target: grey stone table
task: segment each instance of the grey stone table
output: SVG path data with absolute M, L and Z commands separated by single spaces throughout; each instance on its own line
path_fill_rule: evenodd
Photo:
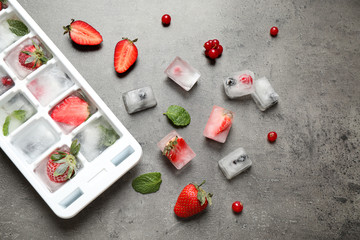
M 0 239 L 264 239 L 360 239 L 360 161 L 359 157 L 360 109 L 360 0 L 309 1 L 287 1 L 283 0 L 265 1 L 240 0 L 218 1 L 207 0 L 191 1 L 91 1 L 79 0 L 75 1 L 19 0 L 21 4 L 84 77 L 143 147 L 144 154 L 140 163 L 72 219 L 64 220 L 56 217 L 3 151 L 0 151 Z M 265 112 L 259 111 L 252 99 L 229 100 L 223 91 L 222 81 L 228 73 L 249 68 L 259 77 L 267 76 L 280 96 L 280 104 Z M 182 105 L 192 116 L 191 125 L 177 130 L 198 155 L 184 170 L 178 171 L 162 156 L 155 144 L 174 128 L 162 114 L 170 104 Z M 188 220 L 179 220 L 172 211 L 178 195 L 184 186 L 192 181 L 200 183 L 204 179 L 208 180 L 204 188 L 214 193 L 213 205 L 202 214 Z M 203 138 L 202 133 L 213 104 L 235 111 L 235 119 L 226 143 L 222 144 Z M 84 20 L 99 30 L 105 39 L 99 48 L 76 47 L 63 33 L 62 26 L 68 24 L 71 18 Z M 181 56 L 201 72 L 202 76 L 192 90 L 186 92 L 164 75 L 164 70 L 175 56 Z M 115 44 L 123 37 L 138 38 L 139 57 L 134 67 L 127 74 L 117 75 L 113 67 L 113 55 Z M 246 172 L 230 181 L 226 179 L 217 166 L 218 160 L 235 148 L 243 146 L 253 160 L 253 166 Z M 123 92 L 150 84 L 159 103 L 155 108 L 132 115 L 127 114 L 121 97 Z M 157 194 L 141 195 L 132 189 L 131 182 L 137 175 L 154 171 L 162 172 L 163 182 Z M 218 38 L 225 48 L 222 57 L 213 62 L 204 57 L 202 46 L 206 40 Z M 233 215 L 231 205 L 236 199 L 244 203 L 244 211 L 239 215 Z M 170 27 L 163 27 L 160 22 L 161 16 L 168 12 L 172 18 Z M 278 139 L 274 145 L 267 142 L 266 135 L 272 130 L 278 132 Z M 279 36 L 273 39 L 268 32 L 274 24 L 279 27 Z

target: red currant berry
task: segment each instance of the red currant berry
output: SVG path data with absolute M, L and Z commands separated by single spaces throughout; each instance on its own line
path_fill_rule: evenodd
M 206 50 L 210 50 L 212 47 L 212 46 L 208 40 L 204 45 L 204 47 Z
M 4 76 L 6 77 L 2 77 L 1 81 L 4 86 L 11 86 L 13 84 L 13 80 L 8 76 Z
M 215 48 L 218 52 L 218 56 L 220 56 L 222 54 L 223 50 L 223 49 L 222 45 L 219 45 Z
M 212 42 L 214 48 L 216 48 L 219 44 L 219 40 L 215 39 L 213 39 Z
M 275 27 L 275 26 L 271 28 L 270 31 L 270 35 L 274 37 L 276 37 L 279 31 L 277 27 Z
M 162 24 L 167 25 L 169 25 L 171 21 L 171 19 L 170 15 L 166 14 L 162 16 Z
M 239 201 L 235 201 L 232 205 L 232 209 L 235 213 L 239 213 L 242 212 L 243 208 L 243 204 Z
M 277 138 L 277 133 L 273 131 L 271 132 L 269 132 L 268 135 L 268 139 L 270 142 L 274 142 Z
M 208 42 L 210 43 L 211 47 L 213 47 L 213 40 L 209 40 Z
M 209 50 L 208 54 L 209 58 L 214 59 L 216 59 L 218 56 L 218 51 L 217 50 L 212 48 L 212 49 Z

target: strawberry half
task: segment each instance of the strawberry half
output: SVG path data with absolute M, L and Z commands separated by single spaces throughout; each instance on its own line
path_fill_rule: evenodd
M 56 151 L 52 154 L 47 163 L 47 174 L 50 180 L 54 182 L 60 183 L 65 182 L 75 175 L 78 168 L 78 165 L 76 160 L 76 156 L 80 149 L 80 144 L 77 144 L 77 140 L 74 140 L 71 145 L 70 150 L 70 152 Z
M 216 131 L 216 134 L 218 134 L 224 131 L 231 126 L 232 122 L 233 116 L 232 112 L 227 110 L 224 110 L 222 117 L 222 121 L 219 127 Z
M 25 46 L 19 54 L 18 60 L 21 65 L 29 69 L 36 69 L 40 67 L 41 65 L 46 64 L 48 60 L 44 53 L 44 52 L 43 48 L 34 42 L 33 41 L 33 45 L 29 45 Z
M 51 113 L 51 118 L 56 121 L 74 126 L 77 126 L 86 121 L 90 114 L 89 108 L 89 104 L 84 100 L 76 96 L 71 96 L 67 98 L 62 102 L 55 107 Z
M 134 43 L 135 41 L 136 43 L 137 39 L 133 40 L 131 40 L 127 38 L 123 38 L 123 40 L 119 41 L 116 46 L 115 48 L 114 59 L 114 65 L 116 72 L 121 73 L 123 73 L 129 69 L 135 62 L 138 56 L 138 52 L 137 48 Z
M 209 203 L 211 206 L 211 197 L 214 195 L 210 193 L 206 193 L 200 186 L 206 182 L 204 181 L 199 185 L 197 185 L 192 183 L 187 185 L 182 191 L 179 196 L 175 205 L 174 210 L 175 214 L 179 217 L 184 218 L 190 217 L 203 211 L 208 205 Z
M 165 155 L 170 160 L 173 162 L 176 162 L 179 157 L 179 153 L 180 153 L 182 149 L 186 147 L 186 143 L 184 139 L 180 137 L 176 136 L 168 142 L 163 151 L 163 155 Z
M 103 40 L 102 36 L 101 35 L 97 30 L 87 23 L 83 21 L 79 20 L 75 21 L 76 20 L 72 19 L 70 24 L 66 26 L 63 26 L 64 31 L 65 30 L 64 34 L 65 34 L 69 33 L 71 40 L 80 45 L 96 45 L 100 44 Z

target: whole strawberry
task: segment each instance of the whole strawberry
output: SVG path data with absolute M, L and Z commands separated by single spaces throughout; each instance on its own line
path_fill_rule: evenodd
M 73 18 L 71 22 L 68 26 L 63 26 L 64 31 L 65 30 L 64 34 L 69 33 L 71 40 L 80 45 L 96 45 L 100 44 L 103 40 L 102 36 L 101 35 L 97 30 L 87 23 L 83 21 L 79 20 L 75 21 Z
M 22 50 L 19 54 L 19 55 L 18 59 L 20 64 L 26 68 L 31 69 L 36 69 L 40 67 L 42 65 L 47 63 L 48 59 L 45 55 L 43 48 L 34 42 L 33 43 L 32 45 L 28 45 L 22 48 Z
M 74 140 L 71 145 L 70 150 L 70 152 L 56 151 L 52 154 L 47 163 L 47 174 L 50 180 L 54 182 L 60 183 L 65 182 L 75 175 L 78 168 L 78 164 L 76 158 L 76 156 L 80 149 L 80 144 L 77 144 L 77 140 Z
M 190 217 L 203 211 L 208 205 L 212 203 L 211 198 L 214 195 L 211 193 L 206 193 L 200 186 L 204 184 L 206 182 L 204 181 L 199 185 L 197 185 L 192 183 L 187 185 L 182 191 L 179 196 L 175 205 L 174 210 L 175 214 L 179 217 L 184 218 Z
M 138 50 L 134 43 L 135 41 L 136 43 L 137 39 L 133 40 L 131 40 L 127 38 L 123 38 L 123 40 L 119 41 L 116 46 L 115 48 L 114 57 L 114 65 L 116 72 L 121 73 L 123 73 L 127 71 L 135 62 L 138 56 Z

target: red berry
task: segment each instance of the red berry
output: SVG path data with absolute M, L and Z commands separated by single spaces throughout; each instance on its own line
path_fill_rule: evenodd
M 13 85 L 13 80 L 8 76 L 3 76 L 1 80 L 3 85 L 5 86 L 9 86 Z
M 277 27 L 275 27 L 275 26 L 271 28 L 270 31 L 270 35 L 274 37 L 276 37 L 278 33 L 278 31 L 279 31 Z
M 207 51 L 211 49 L 212 47 L 212 43 L 211 45 L 209 41 L 207 41 L 204 45 L 204 47 Z
M 214 59 L 216 59 L 218 56 L 218 51 L 215 49 L 210 49 L 208 53 L 209 58 Z
M 213 47 L 213 40 L 209 40 L 208 42 L 210 43 L 211 47 Z
M 169 25 L 171 21 L 171 19 L 170 15 L 166 14 L 162 16 L 162 24 L 167 25 Z
M 219 45 L 215 48 L 218 52 L 218 56 L 220 56 L 222 54 L 223 50 L 223 49 L 222 45 Z
M 268 139 L 270 142 L 274 142 L 277 138 L 277 133 L 273 131 L 271 132 L 269 132 L 268 135 Z
M 239 213 L 242 212 L 243 208 L 243 204 L 239 201 L 235 201 L 232 205 L 232 209 L 235 213 Z
M 215 39 L 213 39 L 212 42 L 214 48 L 216 48 L 219 44 L 219 40 Z

